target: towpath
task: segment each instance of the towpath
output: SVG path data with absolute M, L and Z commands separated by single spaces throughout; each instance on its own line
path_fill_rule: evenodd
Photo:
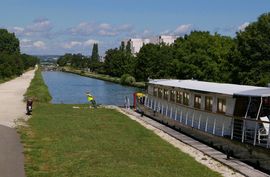
M 23 147 L 20 142 L 20 138 L 15 129 L 15 119 L 21 118 L 25 116 L 25 104 L 23 101 L 23 96 L 29 86 L 31 81 L 34 76 L 34 69 L 25 73 L 21 76 L 6 83 L 0 84 L 0 145 L 0 177 L 25 177 L 24 164 Z

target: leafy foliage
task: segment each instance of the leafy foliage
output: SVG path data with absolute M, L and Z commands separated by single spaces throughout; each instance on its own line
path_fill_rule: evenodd
M 237 40 L 237 49 L 238 55 L 237 60 L 233 61 L 235 65 L 241 66 L 239 68 L 238 81 L 242 84 L 260 85 L 264 86 L 268 83 L 270 83 L 270 24 L 270 13 L 265 13 L 260 16 L 257 21 L 252 23 L 248 26 L 244 30 L 237 33 L 236 42 Z
M 0 29 L 0 80 L 10 78 L 14 76 L 18 76 L 22 74 L 24 70 L 26 70 L 31 67 L 35 66 L 38 62 L 39 60 L 35 57 L 24 54 L 20 54 L 19 41 L 15 36 L 13 33 L 9 33 L 6 29 Z
M 128 74 L 123 74 L 121 77 L 120 81 L 122 85 L 130 85 L 136 82 L 135 78 L 132 76 Z

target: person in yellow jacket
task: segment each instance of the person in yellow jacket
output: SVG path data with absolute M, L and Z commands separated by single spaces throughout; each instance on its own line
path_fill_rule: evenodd
M 86 92 L 87 99 L 90 104 L 92 104 L 93 107 L 96 108 L 96 102 L 94 98 L 90 93 L 91 92 Z

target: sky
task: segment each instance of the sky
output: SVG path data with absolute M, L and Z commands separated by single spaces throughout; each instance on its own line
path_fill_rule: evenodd
M 229 36 L 234 37 L 237 31 L 242 30 L 249 24 L 255 21 L 262 14 L 270 11 L 270 0 L 1 0 L 0 5 L 0 28 L 5 28 L 16 34 L 20 41 L 21 52 L 34 55 L 62 55 L 66 53 L 81 53 L 85 55 L 91 55 L 93 43 L 99 43 L 100 54 L 104 55 L 105 51 L 111 48 L 119 47 L 121 41 L 131 38 L 147 38 L 162 35 L 174 35 L 181 36 L 189 33 L 193 30 L 202 30 Z

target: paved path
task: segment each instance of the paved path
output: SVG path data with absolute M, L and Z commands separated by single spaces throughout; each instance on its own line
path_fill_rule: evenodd
M 23 101 L 23 96 L 27 89 L 34 75 L 34 70 L 27 72 L 20 77 L 5 83 L 0 84 L 0 104 L 1 102 L 0 111 L 0 177 L 25 177 L 24 166 L 23 146 L 20 142 L 20 138 L 15 129 L 15 121 L 16 119 L 24 117 L 26 112 L 25 108 L 25 104 Z
M 227 160 L 227 156 L 219 151 L 216 150 L 202 143 L 176 131 L 164 125 L 145 116 L 143 117 L 139 114 L 131 110 L 123 109 L 121 109 L 125 112 L 131 115 L 132 115 L 148 124 L 152 125 L 152 126 L 157 128 L 162 131 L 179 140 L 184 143 L 189 145 L 194 148 L 200 151 L 218 161 L 227 166 L 237 171 L 246 176 L 251 177 L 265 177 L 270 176 L 258 170 L 257 170 L 250 166 L 236 159 L 232 158 L 229 160 Z

